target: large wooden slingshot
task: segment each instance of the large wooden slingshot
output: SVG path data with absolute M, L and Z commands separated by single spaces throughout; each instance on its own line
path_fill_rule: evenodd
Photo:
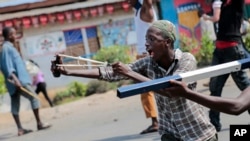
M 107 62 L 103 62 L 99 61 L 86 58 L 80 57 L 81 56 L 76 57 L 63 54 L 57 54 L 56 56 L 56 60 L 54 61 L 52 61 L 52 68 L 55 67 L 61 67 L 59 66 L 66 67 L 94 67 L 107 66 L 108 64 Z M 63 57 L 72 59 L 77 60 L 77 64 L 66 64 L 60 63 L 60 57 Z M 56 72 L 53 72 L 54 77 L 60 77 L 60 72 L 54 71 Z M 89 63 L 95 63 L 93 64 L 80 64 L 79 60 L 80 61 L 83 61 Z
M 172 80 L 177 80 L 187 82 L 192 82 L 206 78 L 217 76 L 233 72 L 237 72 L 237 71 L 245 69 L 250 68 L 250 58 L 245 58 L 247 59 L 243 59 L 222 64 L 204 68 L 180 74 L 152 80 L 145 82 L 130 85 L 121 87 L 117 89 L 117 95 L 119 98 L 123 98 L 151 91 L 157 90 L 165 88 L 170 87 L 169 80 L 174 79 Z

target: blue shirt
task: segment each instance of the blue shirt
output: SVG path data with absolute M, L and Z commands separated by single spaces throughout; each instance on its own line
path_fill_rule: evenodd
M 2 72 L 5 78 L 5 82 L 10 95 L 12 95 L 15 93 L 16 89 L 15 85 L 7 81 L 12 77 L 10 77 L 12 73 L 15 73 L 20 82 L 23 86 L 30 84 L 31 84 L 31 79 L 26 68 L 26 66 L 18 51 L 16 49 L 11 42 L 7 41 L 5 41 L 2 46 L 2 50 L 0 52 L 0 61 L 1 59 L 0 65 L 0 69 Z

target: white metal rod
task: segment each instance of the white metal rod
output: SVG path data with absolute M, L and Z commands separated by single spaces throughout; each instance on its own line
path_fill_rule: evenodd
M 117 95 L 120 99 L 121 98 L 127 97 L 151 91 L 157 90 L 165 88 L 170 87 L 169 79 L 170 80 L 172 79 L 187 82 L 191 82 L 206 78 L 213 77 L 221 75 L 239 71 L 240 70 L 246 69 L 250 67 L 250 58 L 245 58 L 247 59 L 243 59 L 226 63 L 221 64 L 204 68 L 191 71 L 184 73 L 174 75 L 156 79 L 145 82 L 123 86 L 117 89 Z
M 58 56 L 70 58 L 74 59 L 79 60 L 90 62 L 102 64 L 106 64 L 105 65 L 108 63 L 104 62 L 98 61 L 85 58 L 78 56 L 80 57 L 76 57 L 63 54 L 58 54 Z
M 79 67 L 92 66 L 98 66 L 96 67 L 101 66 L 107 66 L 103 64 L 104 65 L 95 65 L 87 64 L 83 65 L 79 64 L 80 65 L 76 64 L 56 64 L 56 66 L 61 67 Z

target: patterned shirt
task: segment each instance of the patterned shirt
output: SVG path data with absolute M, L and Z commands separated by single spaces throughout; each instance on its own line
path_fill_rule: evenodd
M 209 121 L 207 116 L 204 111 L 202 106 L 196 103 L 181 97 L 170 98 L 159 94 L 155 94 L 156 101 L 158 109 L 159 117 L 159 131 L 160 135 L 166 134 L 170 134 L 176 138 L 182 141 L 205 141 L 209 139 L 215 135 L 216 131 L 212 124 Z M 153 61 L 151 57 L 146 57 L 139 60 L 129 65 L 132 70 L 146 76 L 151 79 L 155 79 L 165 77 L 170 75 L 183 73 L 189 71 L 196 69 L 196 61 L 193 55 L 189 53 L 184 53 L 178 49 L 175 52 L 175 58 L 171 66 L 166 70 L 161 67 L 155 62 Z M 108 81 L 115 81 L 128 78 L 118 74 L 113 73 L 112 67 L 99 67 L 100 75 L 100 79 Z M 196 85 L 192 85 L 193 89 L 194 89 Z

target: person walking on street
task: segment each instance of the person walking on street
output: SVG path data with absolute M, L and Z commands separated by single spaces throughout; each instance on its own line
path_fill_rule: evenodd
M 246 58 L 247 56 L 246 52 L 243 46 L 241 34 L 240 29 L 243 18 L 244 0 L 222 0 L 220 19 L 218 25 L 218 30 L 216 42 L 216 47 L 213 53 L 212 66 Z M 230 74 L 222 75 L 210 78 L 209 89 L 212 96 L 216 96 L 220 97 L 225 83 L 228 78 Z M 241 71 L 231 73 L 232 78 L 240 90 L 246 89 L 250 84 L 250 82 L 246 73 L 244 70 L 239 70 Z M 210 121 L 215 127 L 217 131 L 220 131 L 222 126 L 220 122 L 220 114 L 217 110 L 210 109 L 209 113 Z
M 36 86 L 36 88 L 35 90 L 36 94 L 39 94 L 41 91 L 48 102 L 51 107 L 53 107 L 53 104 L 51 100 L 48 95 L 47 91 L 46 84 L 43 72 L 39 69 L 38 73 L 37 74 L 33 76 L 33 83 L 32 81 L 33 86 Z
M 18 131 L 18 136 L 26 134 L 32 132 L 32 130 L 26 129 L 22 127 L 19 117 L 20 101 L 20 96 L 24 96 L 26 98 L 30 101 L 37 124 L 37 129 L 40 130 L 46 129 L 50 127 L 51 127 L 51 125 L 42 123 L 39 114 L 39 110 L 40 104 L 38 99 L 23 91 L 22 87 L 23 88 L 32 93 L 34 93 L 31 86 L 31 80 L 24 63 L 19 53 L 14 46 L 14 45 L 16 38 L 16 31 L 14 28 L 10 27 L 6 27 L 2 29 L 2 34 L 4 38 L 4 41 L 2 47 L 0 51 L 0 69 L 2 72 L 4 76 L 6 85 L 11 99 L 11 112 L 15 121 Z

